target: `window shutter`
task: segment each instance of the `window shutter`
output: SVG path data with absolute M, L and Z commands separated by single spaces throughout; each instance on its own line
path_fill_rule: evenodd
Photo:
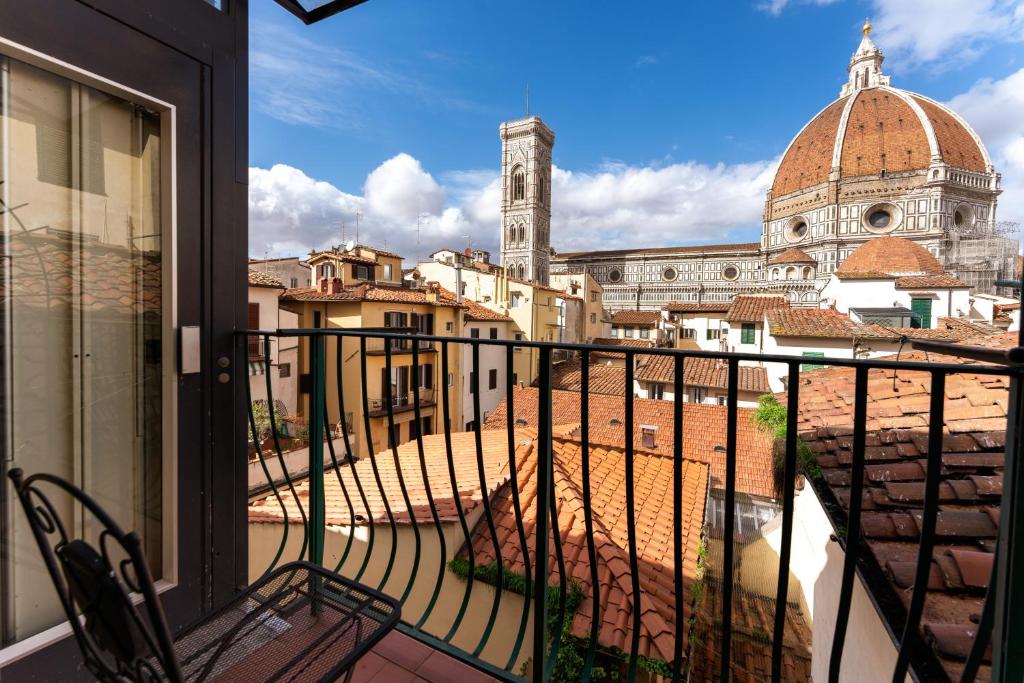
M 250 302 L 248 305 L 248 321 L 247 325 L 250 330 L 258 330 L 260 327 L 260 307 L 259 303 L 254 303 Z

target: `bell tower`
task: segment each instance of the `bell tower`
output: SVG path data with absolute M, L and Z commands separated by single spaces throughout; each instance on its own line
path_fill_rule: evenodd
M 501 251 L 502 264 L 509 276 L 545 285 L 549 284 L 552 152 L 555 134 L 537 115 L 526 118 L 501 124 L 500 131 L 502 146 Z

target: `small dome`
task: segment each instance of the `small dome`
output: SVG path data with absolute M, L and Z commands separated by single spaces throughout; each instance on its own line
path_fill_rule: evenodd
M 937 275 L 945 272 L 941 264 L 926 248 L 915 242 L 902 238 L 890 236 L 884 236 L 870 240 L 853 251 L 834 273 L 839 277 L 868 277 L 873 276 L 888 277 L 914 275 Z
M 816 264 L 815 259 L 802 250 L 796 247 L 792 247 L 782 252 L 774 257 L 769 261 L 769 265 L 784 264 L 794 264 L 798 263 L 803 264 Z

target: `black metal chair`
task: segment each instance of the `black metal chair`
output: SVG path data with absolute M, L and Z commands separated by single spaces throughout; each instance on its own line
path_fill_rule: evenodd
M 19 468 L 9 473 L 88 669 L 100 681 L 328 681 L 337 679 L 399 622 L 400 606 L 395 600 L 307 562 L 291 562 L 266 575 L 224 607 L 172 638 L 136 533 L 126 533 L 82 490 L 55 476 L 39 473 L 26 478 Z M 97 545 L 70 536 L 47 492 L 50 488 L 71 498 L 98 522 Z

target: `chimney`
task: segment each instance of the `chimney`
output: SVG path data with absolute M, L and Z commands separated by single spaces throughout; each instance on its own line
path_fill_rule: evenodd
M 438 302 L 440 298 L 439 285 L 436 281 L 426 282 L 425 297 L 428 302 Z
M 321 293 L 327 293 L 329 286 L 329 278 L 321 278 L 319 281 L 319 289 Z
M 464 249 L 464 256 L 470 259 L 472 259 L 472 250 L 469 246 Z
M 331 281 L 330 293 L 335 294 L 340 294 L 343 288 L 342 284 L 342 280 L 339 278 L 333 278 Z
M 657 426 L 651 425 L 640 425 L 641 437 L 641 444 L 643 448 L 650 449 L 656 448 L 656 438 Z

